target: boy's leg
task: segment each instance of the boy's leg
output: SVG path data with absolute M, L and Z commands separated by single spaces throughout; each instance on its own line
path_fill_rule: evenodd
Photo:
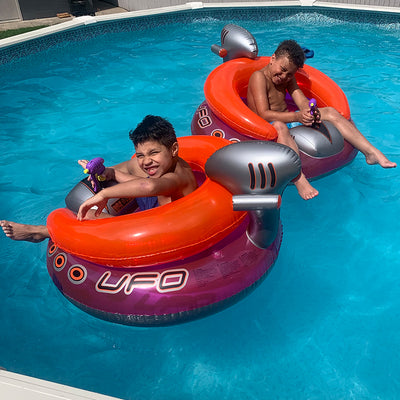
M 345 118 L 335 109 L 330 107 L 320 108 L 321 115 L 321 119 L 331 122 L 341 133 L 344 138 L 357 149 L 363 153 L 368 164 L 378 164 L 384 168 L 392 168 L 397 166 L 396 163 L 392 162 L 379 150 L 372 145 L 362 134 L 356 127 L 356 126 Z
M 10 221 L 0 220 L 0 225 L 4 232 L 7 237 L 14 240 L 21 241 L 27 241 L 37 243 L 50 238 L 47 226 L 43 225 L 36 225 L 22 224 Z M 104 213 L 97 217 L 94 214 L 94 210 L 89 210 L 88 214 L 86 219 L 92 219 L 111 218 L 112 216 L 108 214 Z
M 293 138 L 290 134 L 289 130 L 285 123 L 276 121 L 272 123 L 277 131 L 278 135 L 277 142 L 285 145 L 291 148 L 299 155 L 299 151 L 297 145 Z M 308 181 L 302 171 L 300 175 L 294 182 L 299 194 L 303 199 L 308 200 L 316 197 L 319 193 Z
M 0 224 L 6 236 L 14 240 L 23 241 L 27 241 L 37 243 L 49 238 L 50 238 L 48 230 L 45 225 L 31 225 L 15 223 L 16 222 L 1 220 Z

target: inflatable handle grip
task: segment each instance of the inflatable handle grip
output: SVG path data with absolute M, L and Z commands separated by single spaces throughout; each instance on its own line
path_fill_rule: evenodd
M 273 194 L 271 195 L 236 195 L 232 196 L 233 208 L 234 211 L 251 211 L 256 210 L 275 209 L 279 209 L 281 205 L 281 196 Z
M 211 47 L 211 51 L 215 54 L 221 57 L 221 58 L 225 58 L 226 57 L 228 53 L 226 49 L 221 47 L 221 46 L 214 44 Z
M 104 181 L 104 177 L 102 177 L 102 175 L 105 170 L 104 164 L 104 159 L 99 157 L 96 157 L 88 162 L 84 171 L 84 173 L 89 174 L 90 174 L 91 179 L 94 184 L 94 191 L 97 193 L 101 188 L 98 182 L 103 181 Z

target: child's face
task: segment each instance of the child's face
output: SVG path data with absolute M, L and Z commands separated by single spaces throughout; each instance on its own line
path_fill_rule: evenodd
M 293 78 L 298 69 L 295 64 L 292 63 L 287 56 L 282 56 L 278 58 L 274 54 L 271 58 L 270 65 L 271 78 L 274 85 L 279 86 L 284 86 L 288 84 Z
M 171 149 L 169 149 L 167 147 L 156 141 L 147 141 L 136 146 L 136 157 L 140 168 L 151 178 L 158 178 L 171 171 L 174 165 L 178 151 L 178 144 L 175 142 Z

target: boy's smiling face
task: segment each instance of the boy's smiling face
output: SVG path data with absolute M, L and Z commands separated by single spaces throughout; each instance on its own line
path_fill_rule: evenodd
M 169 149 L 164 145 L 157 141 L 147 141 L 136 145 L 136 157 L 140 168 L 151 178 L 159 178 L 172 170 L 175 165 L 178 152 L 178 144 L 176 141 L 170 149 Z
M 296 65 L 290 61 L 288 57 L 284 56 L 276 57 L 275 53 L 271 58 L 269 66 L 270 78 L 275 86 L 286 86 L 293 78 L 298 69 Z

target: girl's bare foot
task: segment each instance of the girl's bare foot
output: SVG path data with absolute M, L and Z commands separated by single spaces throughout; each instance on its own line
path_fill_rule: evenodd
M 27 241 L 35 243 L 40 242 L 50 237 L 46 225 L 31 225 L 15 223 L 16 222 L 1 220 L 0 225 L 4 232 L 7 237 L 13 240 L 22 241 Z
M 305 200 L 309 200 L 317 196 L 319 193 L 308 181 L 303 173 L 302 172 L 300 176 L 294 183 L 300 196 Z
M 365 153 L 366 161 L 369 165 L 378 164 L 382 167 L 385 168 L 393 168 L 397 166 L 397 164 L 388 160 L 388 159 L 380 150 L 376 149 L 373 152 L 366 154 Z

